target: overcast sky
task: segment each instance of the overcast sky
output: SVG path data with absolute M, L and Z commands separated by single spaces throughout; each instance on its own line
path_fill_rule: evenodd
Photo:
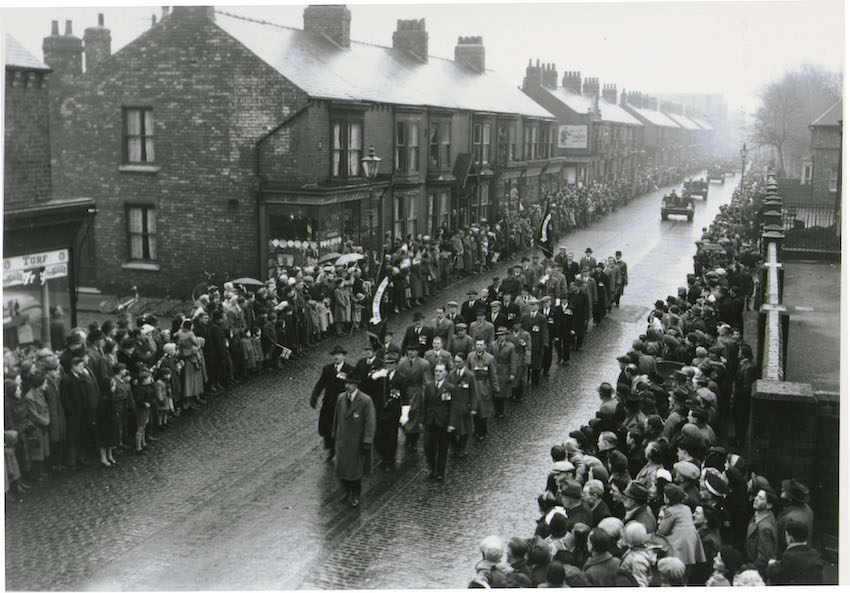
M 351 39 L 390 46 L 397 19 L 426 18 L 430 55 L 452 58 L 457 36 L 482 35 L 486 47 L 486 66 L 519 87 L 529 58 L 557 64 L 560 79 L 564 70 L 580 70 L 583 76 L 598 76 L 601 84 L 616 83 L 618 90 L 636 90 L 651 94 L 682 92 L 723 92 L 731 109 L 741 108 L 750 113 L 757 106 L 757 90 L 765 83 L 806 61 L 843 72 L 844 52 L 844 9 L 842 0 L 803 0 L 799 1 L 707 2 L 573 2 L 525 4 L 514 3 L 446 4 L 381 4 L 351 3 Z M 42 60 L 41 41 L 50 32 L 50 20 L 60 20 L 60 32 L 64 32 L 65 20 L 73 20 L 73 33 L 81 38 L 84 29 L 97 23 L 97 12 L 104 12 L 114 53 L 150 27 L 152 14 L 160 15 L 160 5 L 104 3 L 102 8 L 76 8 L 81 2 L 30 2 L 25 9 L 4 2 L 0 16 L 2 27 Z M 260 6 L 254 2 L 219 7 L 227 11 L 301 28 L 303 5 L 283 4 Z

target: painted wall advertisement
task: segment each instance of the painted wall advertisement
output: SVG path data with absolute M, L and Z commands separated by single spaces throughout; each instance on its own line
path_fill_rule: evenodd
M 565 149 L 586 149 L 588 146 L 588 125 L 560 125 L 559 130 L 558 147 Z

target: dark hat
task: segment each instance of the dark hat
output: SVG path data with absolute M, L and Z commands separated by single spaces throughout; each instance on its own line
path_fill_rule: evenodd
M 682 503 L 685 499 L 685 491 L 679 486 L 675 484 L 667 484 L 664 488 L 664 493 L 672 505 Z
M 589 247 L 587 247 L 585 251 L 585 253 L 592 253 L 592 249 Z
M 361 380 L 358 374 L 354 371 L 343 371 L 337 374 L 337 378 L 341 380 L 346 383 L 353 383 L 359 385 L 361 384 Z
M 709 416 L 707 411 L 701 407 L 695 407 L 691 409 L 691 414 L 697 419 L 703 422 L 707 421 Z
M 759 490 L 764 490 L 767 492 L 773 492 L 773 488 L 767 479 L 763 476 L 753 473 L 751 477 L 750 484 L 748 485 L 748 489 L 752 494 L 756 494 Z
M 739 551 L 731 545 L 724 545 L 720 547 L 719 553 L 728 574 L 736 574 L 743 563 L 743 559 Z
M 550 530 L 556 533 L 565 533 L 567 530 L 567 517 L 563 513 L 559 512 L 554 512 L 549 520 L 549 523 L 548 523 Z M 579 489 L 579 497 L 581 493 L 580 486 Z
M 477 291 L 473 289 L 468 289 L 466 293 L 468 295 L 477 295 Z
M 613 450 L 609 455 L 609 464 L 612 472 L 617 473 L 627 470 L 628 466 L 628 461 L 626 457 L 622 452 L 618 450 Z
M 340 345 L 338 344 L 334 346 L 335 347 L 331 350 L 330 354 L 333 355 L 340 353 L 345 355 L 348 352 Z
M 600 384 L 597 390 L 599 394 L 608 397 L 612 396 L 614 393 L 614 389 L 610 383 L 604 382 Z
M 809 489 L 805 484 L 793 478 L 791 479 L 787 479 L 781 482 L 783 494 L 785 494 L 789 500 L 800 503 L 807 503 L 809 500 Z
M 502 326 L 499 326 L 496 330 L 496 335 L 505 335 L 509 333 L 509 331 L 506 327 Z
M 581 498 L 582 494 L 582 488 L 581 483 L 576 480 L 569 479 L 564 481 L 560 487 L 561 492 L 565 495 L 574 498 Z
M 710 492 L 716 496 L 723 497 L 727 496 L 731 491 L 728 484 L 720 474 L 719 472 L 712 471 L 708 471 L 705 476 L 705 485 Z
M 620 255 L 622 255 L 622 252 L 620 250 L 616 250 L 618 251 L 615 251 L 615 256 Z
M 133 338 L 129 336 L 125 336 L 120 342 L 119 346 L 121 347 L 119 348 L 127 348 L 135 345 Z
M 631 481 L 623 494 L 627 497 L 640 503 L 647 503 L 649 496 L 647 489 L 640 483 L 633 481 Z
M 627 355 L 622 355 L 618 357 L 617 358 L 618 362 L 621 362 L 627 364 L 631 362 L 631 358 Z
M 415 312 L 413 316 L 413 320 L 416 321 L 422 320 L 424 319 L 424 315 L 420 312 L 418 311 L 416 312 Z

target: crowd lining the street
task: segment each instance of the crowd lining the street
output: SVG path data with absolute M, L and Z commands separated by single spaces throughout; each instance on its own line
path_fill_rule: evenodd
M 656 302 L 645 331 L 619 360 L 621 371 L 615 382 L 599 385 L 600 408 L 594 418 L 551 448 L 552 465 L 538 502 L 540 512 L 533 535 L 509 537 L 506 543 L 495 534 L 484 538 L 471 587 L 698 586 L 810 585 L 823 583 L 824 561 L 812 546 L 814 517 L 807 486 L 790 475 L 776 485 L 754 472 L 736 451 L 745 436 L 750 406 L 750 389 L 758 375 L 751 346 L 742 339 L 743 314 L 753 290 L 752 274 L 760 259 L 757 244 L 762 186 L 751 181 L 744 192 L 737 191 L 703 235 L 694 258 L 694 272 L 677 294 Z
M 318 265 L 318 251 L 306 246 L 297 264 L 255 291 L 230 283 L 210 288 L 168 328 L 162 328 L 156 315 L 124 316 L 65 333 L 60 324 L 51 328 L 52 348 L 38 342 L 12 350 L 4 348 L 5 484 L 7 494 L 23 495 L 53 472 L 98 463 L 106 468 L 116 466 L 123 450 L 143 454 L 180 415 L 205 403 L 206 398 L 232 384 L 299 359 L 311 347 L 330 336 L 351 332 L 367 323 L 363 311 L 369 306 L 377 280 L 390 275 L 387 312 L 410 308 L 462 277 L 486 270 L 498 260 L 497 252 L 506 258 L 532 246 L 534 230 L 541 223 L 541 207 L 510 211 L 495 225 L 470 226 L 449 234 L 444 228 L 437 238 L 418 236 L 385 245 L 386 265 L 380 265 L 380 256 L 346 241 L 342 253 L 368 255 L 348 266 Z M 591 222 L 640 193 L 680 178 L 695 162 L 671 167 L 654 167 L 638 172 L 631 183 L 575 185 L 556 193 L 550 201 L 553 214 L 552 225 L 556 236 Z

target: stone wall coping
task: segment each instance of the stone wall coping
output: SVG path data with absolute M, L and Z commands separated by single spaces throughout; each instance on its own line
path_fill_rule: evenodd
M 800 383 L 794 382 L 760 379 L 756 381 L 753 390 L 753 399 L 783 402 L 790 402 L 817 406 L 818 402 L 810 383 Z

